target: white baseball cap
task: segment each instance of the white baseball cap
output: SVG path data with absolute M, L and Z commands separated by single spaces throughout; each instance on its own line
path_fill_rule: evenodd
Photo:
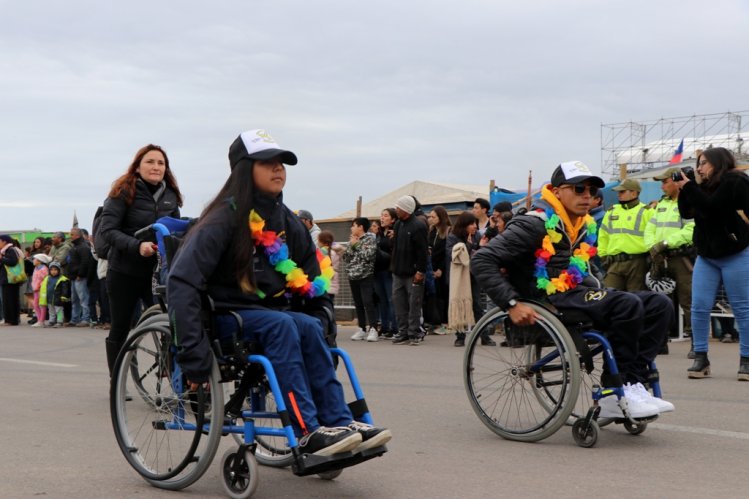
M 229 154 L 230 166 L 233 169 L 239 161 L 245 158 L 256 160 L 264 160 L 279 157 L 283 164 L 296 165 L 298 161 L 296 156 L 293 152 L 282 149 L 272 136 L 266 130 L 260 129 L 255 129 L 243 132 L 237 138 L 230 147 Z

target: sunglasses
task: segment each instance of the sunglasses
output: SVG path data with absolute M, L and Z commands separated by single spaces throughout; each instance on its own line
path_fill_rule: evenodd
M 578 183 L 576 184 L 569 184 L 563 185 L 559 188 L 564 188 L 566 187 L 574 189 L 575 194 L 579 195 L 583 195 L 587 189 L 591 196 L 595 196 L 598 193 L 599 189 L 597 186 L 592 186 L 586 185 L 582 183 Z

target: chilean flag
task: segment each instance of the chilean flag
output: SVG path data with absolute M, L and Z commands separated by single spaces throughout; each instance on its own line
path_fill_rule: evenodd
M 673 155 L 673 156 L 669 162 L 669 165 L 682 163 L 682 159 L 684 140 L 682 139 L 678 147 L 675 151 Z

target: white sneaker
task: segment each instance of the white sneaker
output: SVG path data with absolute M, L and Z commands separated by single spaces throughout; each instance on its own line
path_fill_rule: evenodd
M 652 417 L 659 414 L 658 408 L 654 405 L 645 402 L 637 398 L 630 398 L 625 396 L 625 398 L 630 416 L 635 419 Z M 599 416 L 601 418 L 624 418 L 624 414 L 618 403 L 616 396 L 612 395 L 599 400 L 599 405 L 601 409 Z
M 378 340 L 378 333 L 376 329 L 374 328 L 370 328 L 368 333 L 366 337 L 366 341 L 369 342 L 377 342 Z
M 360 341 L 365 339 L 367 335 L 367 333 L 361 328 L 355 332 L 351 337 L 350 339 L 354 341 Z
M 43 327 L 43 324 L 39 322 L 37 322 L 30 326 L 34 328 Z
M 675 411 L 675 406 L 671 403 L 660 398 L 653 396 L 640 382 L 633 385 L 628 385 L 624 387 L 626 394 L 628 389 L 638 393 L 642 400 L 657 407 L 660 413 Z

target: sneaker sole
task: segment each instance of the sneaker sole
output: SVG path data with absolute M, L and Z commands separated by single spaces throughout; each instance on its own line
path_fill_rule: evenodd
M 362 436 L 358 433 L 352 433 L 350 436 L 332 445 L 315 452 L 312 454 L 319 456 L 329 456 L 335 454 L 349 451 L 359 446 L 362 442 Z
M 363 442 L 356 447 L 355 454 L 372 448 L 377 447 L 384 445 L 392 439 L 392 433 L 389 429 L 385 429 L 373 437 Z
M 737 380 L 740 381 L 749 381 L 749 373 L 739 373 L 737 377 Z

